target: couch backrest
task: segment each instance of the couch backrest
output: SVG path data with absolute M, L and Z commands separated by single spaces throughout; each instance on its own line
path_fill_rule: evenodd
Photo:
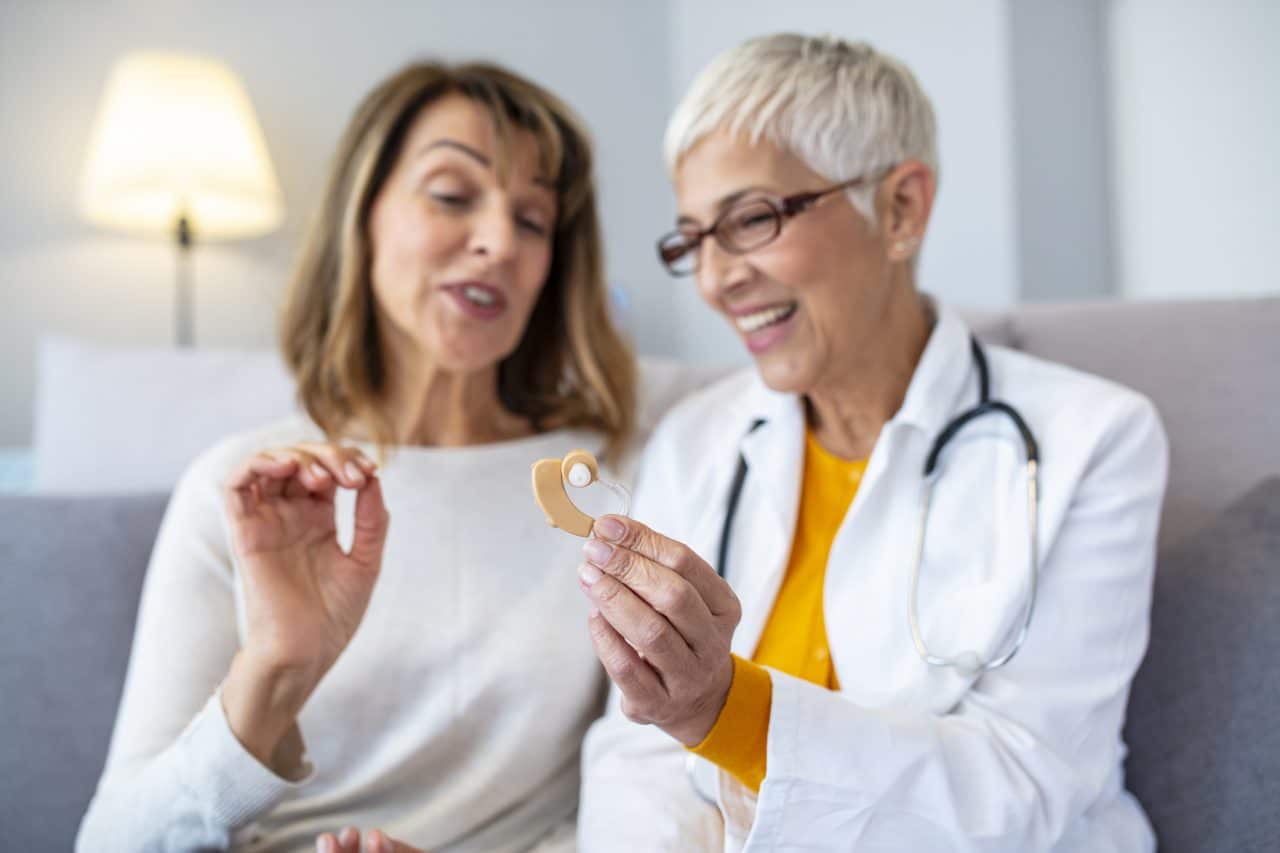
M 0 496 L 0 828 L 0 850 L 70 850 L 103 764 L 123 682 L 145 568 L 167 499 L 166 495 L 61 498 L 29 496 Z
M 1214 515 L 1266 477 L 1280 473 L 1280 297 L 1249 300 L 1025 306 L 1004 314 L 975 316 L 972 321 L 984 338 L 1115 380 L 1148 395 L 1160 410 L 1171 444 L 1170 476 L 1160 538 L 1163 548 L 1208 523 Z

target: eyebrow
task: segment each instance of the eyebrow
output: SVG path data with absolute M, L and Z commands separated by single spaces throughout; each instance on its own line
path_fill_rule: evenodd
M 492 168 L 492 163 L 489 157 L 478 150 L 461 142 L 446 138 L 442 138 L 429 143 L 419 149 L 415 157 L 420 158 L 433 149 L 445 147 L 460 151 L 487 169 Z M 557 188 L 554 182 L 544 177 L 535 177 L 532 183 L 555 192 Z
M 487 168 L 492 166 L 490 159 L 475 148 L 454 140 L 445 138 L 436 140 L 421 147 L 415 156 L 419 158 L 435 148 L 446 147 L 460 151 Z
M 768 188 L 753 185 L 738 190 L 719 199 L 715 206 L 717 216 L 749 194 L 756 192 L 771 192 Z M 681 215 L 677 218 L 676 225 L 692 224 L 697 225 L 697 220 L 687 215 Z

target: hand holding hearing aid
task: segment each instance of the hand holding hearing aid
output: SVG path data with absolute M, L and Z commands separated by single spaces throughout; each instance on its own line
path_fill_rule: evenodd
M 549 458 L 539 460 L 532 465 L 532 487 L 535 501 L 542 510 L 549 525 L 584 538 L 590 535 L 595 520 L 576 506 L 570 498 L 565 488 L 565 484 L 578 488 L 585 488 L 597 482 L 614 492 L 623 501 L 623 508 L 618 514 L 625 515 L 629 514 L 630 493 L 620 484 L 600 478 L 598 461 L 587 450 L 572 450 L 562 459 Z

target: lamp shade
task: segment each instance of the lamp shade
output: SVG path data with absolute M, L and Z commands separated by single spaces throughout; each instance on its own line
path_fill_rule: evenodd
M 81 212 L 95 224 L 138 232 L 172 234 L 180 216 L 186 215 L 193 233 L 201 240 L 259 236 L 278 227 L 284 215 L 281 194 L 252 105 L 236 74 L 224 64 L 211 59 L 166 53 L 137 53 L 122 58 L 111 71 L 94 125 L 79 201 Z

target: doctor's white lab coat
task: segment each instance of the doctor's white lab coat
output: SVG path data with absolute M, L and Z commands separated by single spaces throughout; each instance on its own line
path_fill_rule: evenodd
M 826 575 L 824 607 L 830 650 L 841 688 L 839 693 L 774 672 L 766 775 L 758 797 L 724 772 L 713 771 L 716 805 L 698 796 L 686 771 L 687 751 L 657 728 L 633 724 L 621 714 L 615 689 L 606 716 L 592 727 L 584 747 L 579 839 L 582 851 L 909 851 L 913 853 L 1141 853 L 1155 849 L 1152 831 L 1137 801 L 1124 790 L 1122 729 L 1130 683 L 1146 649 L 1156 534 L 1167 469 L 1167 443 L 1151 402 L 1113 383 L 1002 348 L 987 347 L 992 397 L 1012 404 L 1024 416 L 1040 445 L 1039 590 L 1027 641 L 1008 666 L 977 677 L 924 664 L 913 647 L 907 613 L 925 457 L 943 425 L 977 401 L 977 375 L 964 322 L 943 308 L 900 410 L 879 436 L 856 497 L 834 540 Z M 682 402 L 658 427 L 641 467 L 634 516 L 714 563 L 739 449 L 750 465 L 730 541 L 727 575 L 743 606 L 732 650 L 751 657 L 788 563 L 802 482 L 805 413 L 798 397 L 771 392 L 747 369 Z M 973 649 L 986 661 L 1008 647 L 1027 593 L 1029 537 L 1023 445 L 1007 418 L 987 416 L 966 427 L 944 452 L 930 516 L 919 594 L 920 625 L 932 653 L 951 656 Z

